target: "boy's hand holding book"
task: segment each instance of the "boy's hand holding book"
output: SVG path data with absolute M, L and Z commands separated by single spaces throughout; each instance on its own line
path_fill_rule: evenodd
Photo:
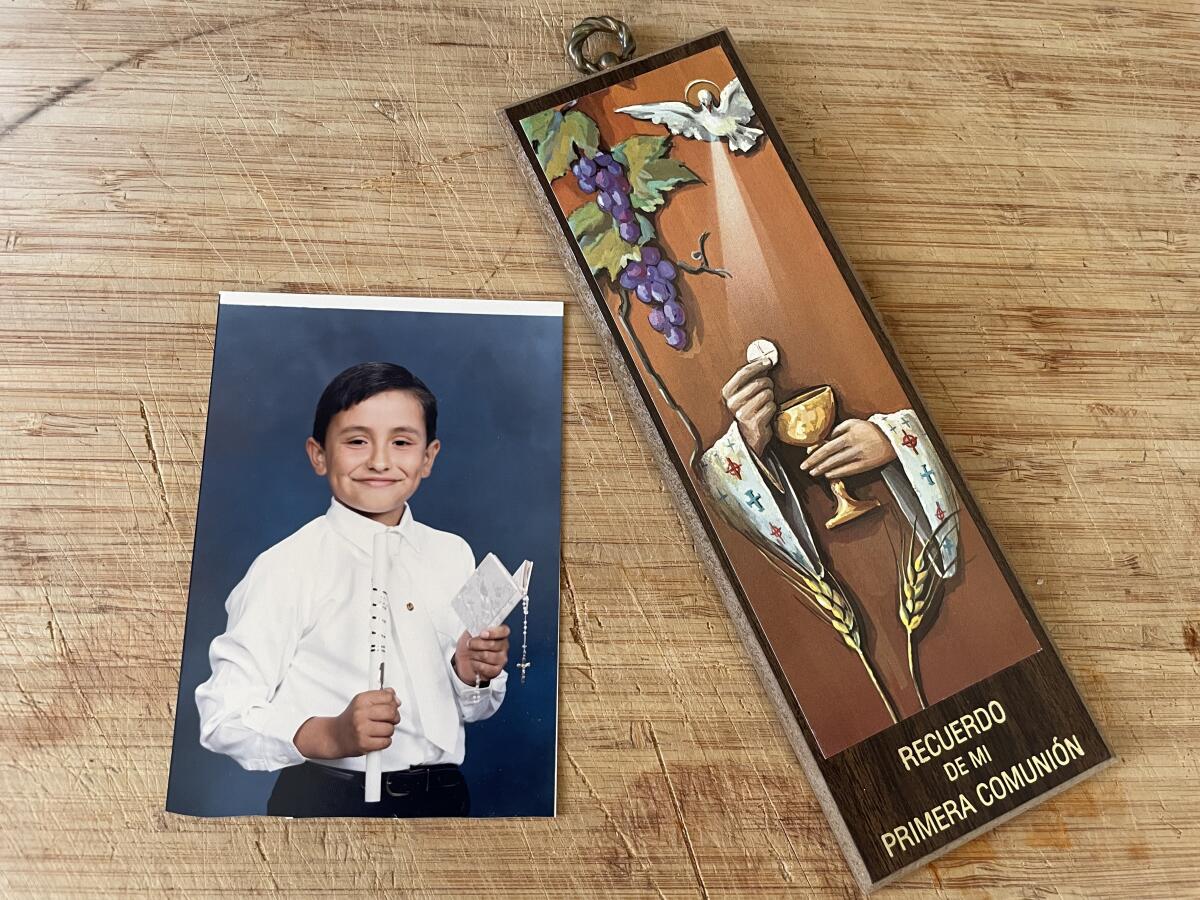
M 532 572 L 532 563 L 526 560 L 515 573 L 509 573 L 494 554 L 489 553 L 462 587 L 451 604 L 466 628 L 458 640 L 452 666 L 457 676 L 463 683 L 480 687 L 501 674 L 508 660 L 510 628 L 502 622 L 527 594 Z
M 390 746 L 395 726 L 400 723 L 399 702 L 392 688 L 362 692 L 354 696 L 343 712 L 335 717 L 311 717 L 297 731 L 293 741 L 296 747 L 304 756 L 314 759 L 339 759 L 360 756 L 370 751 L 383 750 Z
M 478 637 L 472 637 L 469 631 L 464 631 L 458 641 L 453 660 L 456 674 L 463 683 L 474 685 L 478 675 L 480 686 L 501 674 L 508 660 L 509 637 L 510 631 L 509 626 L 501 624 L 482 631 Z

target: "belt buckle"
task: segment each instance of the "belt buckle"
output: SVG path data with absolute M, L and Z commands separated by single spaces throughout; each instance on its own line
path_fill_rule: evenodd
M 418 775 L 423 776 L 423 791 L 428 793 L 430 786 L 430 772 L 428 768 L 419 768 L 415 772 L 411 769 L 388 773 L 384 777 L 384 789 L 388 795 L 394 798 L 402 798 L 410 795 L 418 790 L 418 784 L 410 782 L 409 788 L 401 791 L 393 790 L 392 783 L 393 778 L 402 776 L 411 779 Z
M 402 772 L 392 772 L 385 775 L 383 780 L 384 782 L 383 786 L 385 791 L 390 797 L 397 798 L 403 798 L 409 796 L 411 790 L 398 791 L 393 789 L 393 779 Z

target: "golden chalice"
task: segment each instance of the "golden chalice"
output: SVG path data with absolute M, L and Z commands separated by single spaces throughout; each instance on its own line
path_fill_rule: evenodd
M 792 398 L 782 405 L 774 423 L 776 435 L 785 443 L 806 448 L 809 452 L 826 440 L 835 422 L 836 402 L 831 386 L 824 386 L 810 390 Z M 834 515 L 826 522 L 826 528 L 832 529 L 855 519 L 880 505 L 877 500 L 862 501 L 850 496 L 843 481 L 839 479 L 830 481 L 832 491 L 837 500 L 837 508 Z

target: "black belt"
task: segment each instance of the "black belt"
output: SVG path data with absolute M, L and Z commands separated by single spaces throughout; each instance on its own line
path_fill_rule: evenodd
M 459 766 L 451 763 L 418 766 L 382 773 L 382 786 L 388 794 L 395 797 L 402 796 L 418 791 L 427 791 L 436 786 L 440 786 L 445 782 L 439 775 L 459 772 Z M 365 772 L 344 769 L 319 763 L 312 760 L 307 760 L 303 765 L 313 767 L 321 773 L 341 780 L 354 782 L 361 786 L 365 785 Z

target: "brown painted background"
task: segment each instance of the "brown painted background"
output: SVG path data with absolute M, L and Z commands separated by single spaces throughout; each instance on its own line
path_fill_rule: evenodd
M 781 347 L 781 364 L 774 372 L 778 402 L 810 386 L 830 383 L 838 397 L 838 419 L 891 412 L 911 405 L 784 168 L 774 145 L 765 134 L 752 153 L 729 155 L 726 147 L 675 137 L 670 152 L 705 181 L 676 188 L 653 218 L 665 256 L 688 261 L 703 231 L 711 232 L 706 248 L 711 265 L 730 269 L 733 278 L 680 273 L 679 282 L 692 338 L 688 351 L 675 352 L 648 326 L 645 307 L 634 299 L 630 320 L 658 373 L 699 429 L 707 447 L 732 421 L 720 398 L 720 387 L 744 361 L 747 344 L 765 336 Z M 890 720 L 859 661 L 762 560 L 755 548 L 709 507 L 732 564 L 782 670 L 824 754 L 828 757 L 891 725 Z M 909 526 L 877 473 L 847 480 L 853 494 L 880 499 L 883 508 L 831 532 L 822 526 L 835 507 L 825 479 L 817 483 L 798 469 L 804 450 L 784 446 L 782 452 L 823 556 L 864 612 L 867 647 L 903 718 L 920 710 L 907 668 L 905 631 L 897 616 L 897 561 L 906 549 Z M 966 509 L 961 510 L 960 572 L 948 583 L 940 614 L 918 643 L 922 679 L 930 705 L 1038 651 L 1039 643 Z M 576 106 L 599 124 L 603 144 L 611 148 L 632 133 L 663 135 L 665 128 L 611 111 L 626 105 L 681 98 L 689 81 L 704 77 L 724 87 L 735 73 L 719 46 L 582 98 Z M 689 457 L 691 439 L 671 409 L 650 391 L 682 459 Z M 556 198 L 567 215 L 586 199 L 569 175 L 554 182 Z M 735 192 L 745 199 L 748 217 L 725 216 L 721 201 Z M 606 296 L 615 317 L 619 297 L 610 289 Z M 728 169 L 715 157 L 726 153 Z

